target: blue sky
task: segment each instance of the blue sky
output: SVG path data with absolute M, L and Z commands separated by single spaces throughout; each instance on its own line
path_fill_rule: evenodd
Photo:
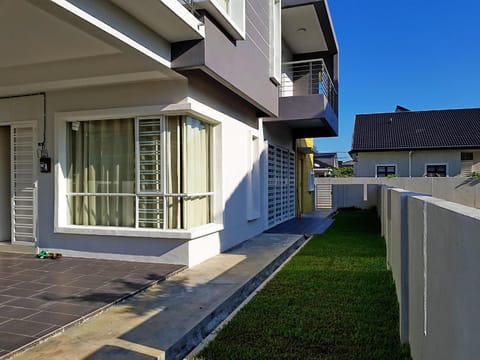
M 339 45 L 340 58 L 339 125 L 339 137 L 315 139 L 315 144 L 319 152 L 337 151 L 341 160 L 349 157 L 346 153 L 351 148 L 354 114 L 394 111 L 396 104 L 415 110 L 480 107 L 480 0 L 464 0 L 456 2 L 444 0 L 404 0 L 400 1 L 380 0 L 330 0 L 329 5 Z

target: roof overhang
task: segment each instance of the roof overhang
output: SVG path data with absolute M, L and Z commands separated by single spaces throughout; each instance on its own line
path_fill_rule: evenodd
M 0 59 L 0 95 L 13 95 L 33 92 L 57 90 L 76 87 L 111 84 L 149 80 L 182 79 L 181 75 L 170 69 L 170 44 L 144 25 L 111 3 L 71 0 L 36 1 L 32 0 L 7 0 L 0 3 L 0 42 L 2 46 L 2 55 Z
M 143 0 L 139 1 L 125 0 L 110 0 L 110 1 L 148 27 L 169 42 L 177 42 L 191 40 L 199 40 L 204 38 L 204 30 L 202 22 L 198 19 L 177 0 Z
M 294 54 L 321 53 L 338 54 L 338 45 L 333 25 L 326 0 L 282 0 L 282 38 Z

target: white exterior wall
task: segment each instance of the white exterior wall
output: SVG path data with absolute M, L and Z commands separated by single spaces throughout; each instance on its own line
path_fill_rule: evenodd
M 402 177 L 407 177 L 410 175 L 409 170 L 409 151 L 399 151 L 397 152 L 364 152 L 358 153 L 357 160 L 354 164 L 354 174 L 358 177 L 376 177 L 376 165 L 396 165 L 397 174 Z M 426 172 L 426 164 L 447 164 L 447 176 L 451 177 L 460 175 L 461 165 L 461 159 L 460 154 L 463 150 L 439 150 L 437 151 L 412 151 L 411 158 L 411 177 L 422 177 Z M 480 170 L 480 152 L 474 152 L 474 169 Z M 466 152 L 472 152 L 472 150 L 464 150 Z
M 223 226 L 224 231 L 216 231 L 191 240 L 112 235 L 96 235 L 55 232 L 55 172 L 38 174 L 38 247 L 62 253 L 67 256 L 77 256 L 187 264 L 193 266 L 266 230 L 266 203 L 261 200 L 259 218 L 247 220 L 247 196 L 249 189 L 247 183 L 248 173 L 251 168 L 251 161 L 245 150 L 251 145 L 252 134 L 258 136 L 260 147 L 258 157 L 260 163 L 261 199 L 265 199 L 266 179 L 266 160 L 263 147 L 264 141 L 262 126 L 258 127 L 258 121 L 254 110 L 235 103 L 235 99 L 227 99 L 214 92 L 205 93 L 188 85 L 187 80 L 151 82 L 78 89 L 47 93 L 47 125 L 46 132 L 47 148 L 52 159 L 56 159 L 56 148 L 58 141 L 55 137 L 55 118 L 60 113 L 80 112 L 84 114 L 98 110 L 170 104 L 180 104 L 188 102 L 200 102 L 203 111 L 220 123 L 215 128 L 216 136 L 214 142 L 215 174 L 215 222 Z M 19 121 L 27 119 L 36 119 L 41 135 L 43 128 L 42 124 L 43 110 L 42 96 L 38 97 L 15 99 L 3 107 L 3 119 L 10 121 Z M 275 142 L 284 144 L 288 136 L 285 134 Z M 20 110 L 29 109 L 29 112 L 11 110 Z M 17 107 L 18 101 L 24 105 Z

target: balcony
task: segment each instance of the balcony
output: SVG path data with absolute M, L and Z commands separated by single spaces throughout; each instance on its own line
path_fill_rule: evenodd
M 334 85 L 323 59 L 310 60 L 287 62 L 282 64 L 282 78 L 280 90 L 280 97 L 302 96 L 323 94 L 327 99 L 330 105 L 335 109 L 338 96 Z
M 338 95 L 334 83 L 331 78 L 327 67 L 323 59 L 312 59 L 299 61 L 287 62 L 283 63 L 281 84 L 279 90 L 279 117 L 266 119 L 265 122 L 273 122 L 286 125 L 290 128 L 296 138 L 321 137 L 336 136 L 338 128 Z

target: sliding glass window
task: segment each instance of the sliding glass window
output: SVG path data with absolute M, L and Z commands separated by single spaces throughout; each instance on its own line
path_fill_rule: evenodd
M 67 192 L 69 220 L 70 225 L 109 226 L 162 229 L 188 229 L 211 222 L 212 185 L 211 174 L 211 136 L 210 125 L 189 117 L 181 116 L 146 118 L 91 121 L 68 123 L 67 130 Z

